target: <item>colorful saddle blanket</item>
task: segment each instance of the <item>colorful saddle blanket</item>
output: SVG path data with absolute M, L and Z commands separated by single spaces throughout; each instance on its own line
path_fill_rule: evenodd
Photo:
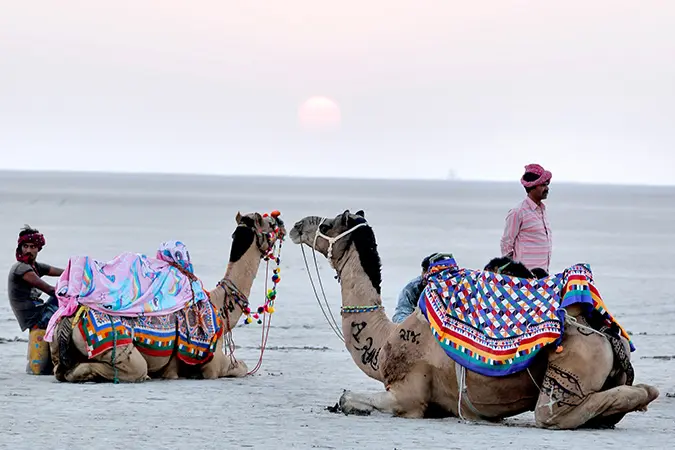
M 207 300 L 168 315 L 132 317 L 113 316 L 84 306 L 81 317 L 78 324 L 78 328 L 86 343 L 88 357 L 92 358 L 112 348 L 132 344 L 142 353 L 158 357 L 170 357 L 176 348 L 176 354 L 181 361 L 192 365 L 209 362 L 215 353 L 217 342 L 223 332 L 222 322 L 211 302 Z
M 487 376 L 505 376 L 525 369 L 533 360 L 538 351 L 549 344 L 557 344 L 561 341 L 564 328 L 564 308 L 575 303 L 587 304 L 587 311 L 597 310 L 607 327 L 616 326 L 629 342 L 632 352 L 634 347 L 627 333 L 612 317 L 594 285 L 590 267 L 585 264 L 573 265 L 561 273 L 537 280 L 518 278 L 492 272 L 459 268 L 452 257 L 432 264 L 427 274 L 427 284 L 419 300 L 420 309 L 430 323 L 432 332 L 448 356 L 468 369 Z
M 180 241 L 170 241 L 161 244 L 155 259 L 142 254 L 125 252 L 106 262 L 99 261 L 86 256 L 71 257 L 56 284 L 56 295 L 59 301 L 59 308 L 48 324 L 45 340 L 51 341 L 54 329 L 60 318 L 73 315 L 81 304 L 92 309 L 113 316 L 133 317 L 167 315 L 208 300 L 208 296 L 201 282 L 194 274 L 188 251 Z

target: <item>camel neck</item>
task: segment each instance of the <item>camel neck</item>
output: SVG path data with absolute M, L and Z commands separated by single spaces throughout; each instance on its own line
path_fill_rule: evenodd
M 232 283 L 240 293 L 248 299 L 254 281 L 261 261 L 260 253 L 254 243 L 244 254 L 240 259 L 234 262 L 229 262 L 224 277 Z M 233 329 L 243 314 L 242 305 L 235 302 L 234 298 L 228 295 L 225 288 L 219 285 L 211 293 L 211 301 L 218 310 L 227 309 L 227 314 L 229 327 L 227 329 Z M 226 297 L 228 303 L 225 305 Z
M 358 367 L 368 376 L 379 381 L 384 382 L 381 370 L 381 358 L 380 354 L 395 326 L 386 315 L 382 305 L 381 297 L 363 268 L 357 251 L 352 247 L 340 275 L 343 307 L 356 306 L 372 307 L 379 306 L 376 310 L 365 312 L 342 312 L 342 329 L 345 341 L 345 345 Z
M 261 261 L 260 252 L 254 242 L 238 261 L 233 262 L 229 262 L 225 273 L 224 277 L 232 282 L 237 288 L 243 294 L 248 298 L 254 281 L 258 271 Z

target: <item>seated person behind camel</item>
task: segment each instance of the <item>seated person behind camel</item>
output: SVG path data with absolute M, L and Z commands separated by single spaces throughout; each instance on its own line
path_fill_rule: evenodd
M 420 275 L 409 282 L 403 289 L 399 295 L 396 308 L 392 320 L 395 323 L 401 323 L 411 314 L 417 306 L 420 297 L 425 287 L 424 280 L 424 275 L 427 271 L 431 263 L 448 258 L 451 254 L 441 253 L 434 253 L 424 258 L 421 263 L 422 271 Z M 547 277 L 548 273 L 544 270 L 540 268 L 535 268 L 530 271 L 525 265 L 507 256 L 501 257 L 493 258 L 483 269 L 509 276 L 531 279 L 539 279 Z

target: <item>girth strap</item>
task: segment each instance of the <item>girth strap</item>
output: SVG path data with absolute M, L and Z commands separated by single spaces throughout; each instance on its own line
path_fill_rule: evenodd
M 456 362 L 454 362 L 458 389 L 458 414 L 461 420 L 467 420 L 463 417 L 462 410 L 462 406 L 463 404 L 477 417 L 482 420 L 486 420 L 486 417 L 481 414 L 473 405 L 468 394 L 468 387 L 466 383 L 466 368 Z

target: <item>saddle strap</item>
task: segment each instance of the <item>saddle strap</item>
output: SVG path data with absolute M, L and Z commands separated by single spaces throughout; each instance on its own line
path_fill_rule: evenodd
M 604 333 L 611 345 L 615 359 L 615 365 L 617 362 L 621 369 L 627 376 L 626 385 L 632 386 L 635 376 L 633 367 L 630 358 L 625 349 L 625 347 L 621 339 L 608 333 Z
M 462 404 L 466 405 L 470 411 L 480 419 L 483 420 L 487 420 L 474 406 L 471 401 L 468 392 L 468 387 L 466 383 L 466 368 L 454 361 L 457 382 L 458 386 L 458 414 L 461 420 L 466 420 L 462 414 Z

